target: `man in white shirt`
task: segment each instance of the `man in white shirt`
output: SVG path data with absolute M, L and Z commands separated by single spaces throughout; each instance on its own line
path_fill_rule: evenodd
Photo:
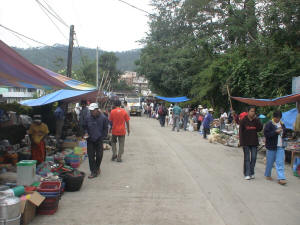
M 225 123 L 227 122 L 228 116 L 226 112 L 225 112 L 223 108 L 221 108 L 220 113 L 221 111 L 220 122 L 220 128 L 221 130 L 225 128 Z

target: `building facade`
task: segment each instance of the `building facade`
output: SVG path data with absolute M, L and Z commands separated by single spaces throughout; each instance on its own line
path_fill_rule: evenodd
M 151 92 L 149 88 L 149 83 L 147 79 L 143 76 L 138 76 L 136 72 L 128 71 L 127 71 L 122 75 L 121 75 L 119 80 L 121 80 L 125 81 L 127 85 L 135 87 L 136 92 L 141 94 L 145 96 L 151 94 Z
M 24 100 L 31 99 L 37 97 L 39 97 L 44 94 L 44 91 L 40 89 L 28 88 L 10 87 L 0 87 L 0 94 L 2 97 L 2 101 L 6 102 L 7 103 L 19 102 Z

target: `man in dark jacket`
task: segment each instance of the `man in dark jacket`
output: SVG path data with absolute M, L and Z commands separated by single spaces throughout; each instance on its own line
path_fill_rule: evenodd
M 285 134 L 286 130 L 284 124 L 280 121 L 282 117 L 282 113 L 279 111 L 275 111 L 273 114 L 273 119 L 267 123 L 264 129 L 264 133 L 266 140 L 266 145 L 267 151 L 266 155 L 267 161 L 266 165 L 265 176 L 267 180 L 272 180 L 271 173 L 273 166 L 274 162 L 275 162 L 278 181 L 279 184 L 284 185 L 286 184 L 286 179 L 284 169 L 284 163 L 285 151 L 283 147 L 283 138 Z
M 103 155 L 103 138 L 107 137 L 108 131 L 108 120 L 99 110 L 98 104 L 96 103 L 92 103 L 89 107 L 90 113 L 84 122 L 84 126 L 83 127 L 85 131 L 85 135 L 87 138 L 87 150 L 89 161 L 89 163 L 91 174 L 88 178 L 93 178 L 97 177 L 100 173 L 100 166 L 102 161 Z
M 240 139 L 240 144 L 243 148 L 244 154 L 244 175 L 246 180 L 255 179 L 254 174 L 255 174 L 254 170 L 256 162 L 257 154 L 257 146 L 259 145 L 257 133 L 261 131 L 263 127 L 260 121 L 256 116 L 256 108 L 253 106 L 249 106 L 247 116 L 244 117 L 242 121 L 240 121 L 239 135 Z

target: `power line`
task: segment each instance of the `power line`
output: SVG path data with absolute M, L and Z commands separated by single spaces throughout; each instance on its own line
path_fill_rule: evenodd
M 41 9 L 50 20 L 52 23 L 57 29 L 66 40 L 68 41 L 68 38 L 66 36 L 61 30 L 58 26 L 51 18 L 47 13 L 43 7 L 42 8 L 41 4 L 38 4 Z
M 48 12 L 61 23 L 67 27 L 69 27 L 63 20 L 59 18 L 46 7 L 38 0 L 35 1 Z
M 27 45 L 28 47 L 33 48 L 33 46 L 29 44 L 29 43 L 19 36 L 17 35 L 18 34 L 12 33 L 13 35 Z M 38 54 L 40 54 L 45 57 L 48 57 L 43 53 L 41 52 L 43 51 L 38 51 Z
M 44 0 L 43 1 L 54 14 L 63 22 L 63 24 L 67 26 L 68 27 L 70 26 L 61 18 L 63 17 L 60 17 L 58 13 L 56 13 L 54 9 L 49 5 L 50 4 L 46 2 L 48 1 Z
M 81 61 L 83 65 L 86 65 L 85 58 L 84 60 L 83 54 L 80 47 L 77 35 L 76 34 L 75 32 L 75 39 L 77 46 L 79 50 Z
M 21 36 L 32 41 L 46 46 L 49 47 L 62 51 L 66 52 L 65 51 L 65 50 L 52 46 L 49 45 L 42 42 L 41 42 L 29 37 L 22 34 L 7 27 L 2 25 L 1 23 L 0 26 L 1 27 L 13 33 Z
M 143 12 L 149 15 L 154 16 L 156 15 L 152 14 L 149 12 L 140 8 L 133 5 L 125 1 L 121 0 L 116 0 L 123 3 L 133 8 Z

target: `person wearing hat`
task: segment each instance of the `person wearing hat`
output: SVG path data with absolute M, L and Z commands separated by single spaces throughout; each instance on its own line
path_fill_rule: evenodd
M 86 120 L 83 121 L 84 123 L 83 127 L 85 131 L 85 136 L 83 136 L 87 138 L 87 150 L 91 175 L 87 178 L 93 178 L 97 177 L 100 173 L 101 172 L 100 167 L 102 161 L 103 155 L 103 140 L 106 136 L 107 138 L 108 130 L 108 124 L 109 124 L 108 120 L 99 110 L 98 104 L 96 103 L 91 103 L 89 107 L 90 113 L 87 117 Z
M 208 137 L 206 136 L 210 134 L 210 128 L 211 124 L 213 121 L 213 115 L 212 117 L 213 110 L 214 109 L 210 108 L 205 116 L 203 122 L 203 136 L 205 140 Z
M 44 140 L 48 134 L 49 133 L 48 126 L 44 123 L 42 123 L 42 120 L 41 115 L 34 115 L 33 120 L 33 122 L 27 132 L 29 134 L 31 141 L 31 155 L 33 160 L 37 160 L 38 163 L 41 163 L 45 161 L 46 154 L 45 149 L 45 144 Z

